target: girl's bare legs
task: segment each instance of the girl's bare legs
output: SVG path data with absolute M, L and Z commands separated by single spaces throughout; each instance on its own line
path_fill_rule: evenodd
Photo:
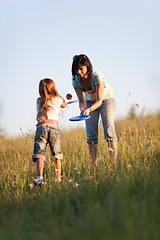
M 43 175 L 44 161 L 43 159 L 38 159 L 36 160 L 36 164 L 37 176 L 38 176 L 42 177 Z
M 44 161 L 43 159 L 37 159 L 36 162 L 37 177 L 37 182 L 40 187 L 42 186 L 43 182 L 43 175 Z
M 98 144 L 97 144 L 91 143 L 93 144 L 88 144 L 89 148 L 89 151 L 92 162 L 92 164 L 96 166 L 97 164 L 97 160 L 98 148 Z
M 59 159 L 55 159 L 56 166 L 57 172 L 57 177 L 58 181 L 61 181 L 61 160 Z
M 113 159 L 115 164 L 117 160 L 117 141 L 108 141 L 108 144 L 110 155 Z

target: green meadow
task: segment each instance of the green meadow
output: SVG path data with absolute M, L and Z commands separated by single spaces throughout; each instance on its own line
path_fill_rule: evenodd
M 63 175 L 63 179 L 61 183 L 55 182 L 56 176 L 55 165 L 50 159 L 50 152 L 48 147 L 44 170 L 45 183 L 42 188 L 36 187 L 33 184 L 36 177 L 36 167 L 32 160 L 32 156 L 34 140 L 34 136 L 25 134 L 21 137 L 11 138 L 0 137 L 0 240 L 25 240 L 32 239 L 44 240 L 53 239 L 58 240 L 62 239 L 69 240 L 110 240 L 119 239 L 128 240 L 132 239 L 141 240 L 148 240 L 160 239 L 160 114 L 143 117 L 137 117 L 116 122 L 116 130 L 118 138 L 118 155 L 117 164 L 114 164 L 110 158 L 106 143 L 104 139 L 102 127 L 99 127 L 99 143 L 98 164 L 97 168 L 91 166 L 86 138 L 85 129 L 76 129 L 61 132 L 61 146 L 64 156 L 62 161 Z

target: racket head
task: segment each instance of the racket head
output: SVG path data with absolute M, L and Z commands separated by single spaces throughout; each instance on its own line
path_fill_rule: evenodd
M 68 119 L 71 121 L 81 121 L 89 119 L 91 117 L 88 115 L 78 115 L 80 116 L 75 116 Z

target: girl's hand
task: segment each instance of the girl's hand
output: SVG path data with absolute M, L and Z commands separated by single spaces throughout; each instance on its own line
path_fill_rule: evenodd
M 63 98 L 63 101 L 61 105 L 61 108 L 65 108 L 67 105 L 67 104 Z

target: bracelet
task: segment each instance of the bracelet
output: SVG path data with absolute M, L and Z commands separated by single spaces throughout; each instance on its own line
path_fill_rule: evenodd
M 91 107 L 90 108 L 90 112 L 92 112 Z

